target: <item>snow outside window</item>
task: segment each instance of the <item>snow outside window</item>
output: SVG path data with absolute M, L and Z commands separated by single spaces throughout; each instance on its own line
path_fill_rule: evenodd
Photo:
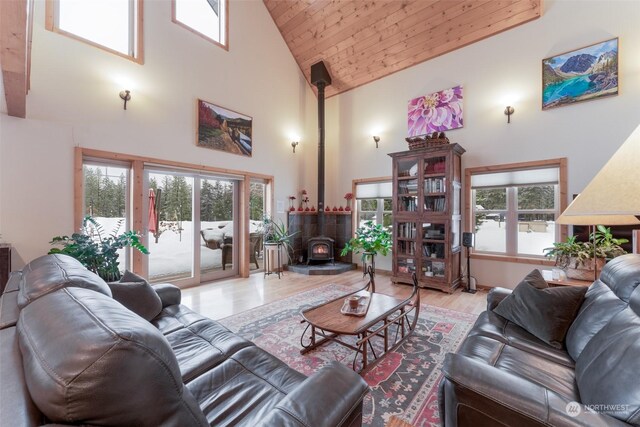
M 473 209 L 473 223 L 476 240 L 474 252 L 513 256 L 544 257 L 543 249 L 552 246 L 559 234 L 555 221 L 559 213 L 559 188 L 557 167 L 538 170 L 510 171 L 507 175 L 503 172 L 493 174 L 471 175 L 471 201 Z

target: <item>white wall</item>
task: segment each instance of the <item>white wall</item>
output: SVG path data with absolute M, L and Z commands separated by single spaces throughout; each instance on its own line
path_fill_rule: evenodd
M 328 187 L 327 199 L 339 202 L 343 194 L 350 189 L 352 179 L 391 175 L 391 159 L 385 154 L 408 149 L 404 139 L 407 132 L 406 117 L 407 101 L 415 97 L 460 84 L 464 84 L 464 129 L 448 132 L 448 137 L 468 150 L 463 157 L 463 167 L 469 167 L 562 157 L 568 157 L 569 181 L 569 194 L 579 192 L 640 122 L 640 25 L 640 2 L 632 0 L 604 1 L 546 0 L 543 18 L 332 98 L 327 101 L 330 132 L 329 150 L 339 154 L 331 159 L 329 174 L 338 184 Z M 620 37 L 620 95 L 541 112 L 541 59 L 608 39 Z M 471 269 L 479 284 L 514 287 L 533 265 L 473 260 Z M 512 123 L 507 125 L 503 109 L 509 104 L 515 107 Z M 372 134 L 381 136 L 380 148 L 376 150 Z
M 275 179 L 275 198 L 287 204 L 286 197 L 296 191 L 302 172 L 302 155 L 292 153 L 290 143 L 293 134 L 304 135 L 315 126 L 307 111 L 316 101 L 262 2 L 232 1 L 230 7 L 230 51 L 225 51 L 171 22 L 169 0 L 146 1 L 144 11 L 145 64 L 141 65 L 44 29 L 44 0 L 37 0 L 35 6 L 32 63 L 31 90 L 27 98 L 27 119 L 16 119 L 0 113 L 0 201 L 0 233 L 3 239 L 15 245 L 13 269 L 49 251 L 51 236 L 73 232 L 73 146 L 79 146 L 273 175 Z M 253 117 L 253 157 L 249 158 L 196 147 L 196 101 L 197 97 Z M 124 112 L 118 92 L 126 88 L 132 90 L 132 99 Z

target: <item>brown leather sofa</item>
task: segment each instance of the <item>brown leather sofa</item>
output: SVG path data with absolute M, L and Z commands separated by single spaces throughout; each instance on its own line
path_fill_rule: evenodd
M 583 303 L 566 336 L 564 349 L 556 349 L 541 341 L 518 326 L 493 313 L 492 309 L 512 291 L 495 287 L 489 294 L 487 311 L 481 314 L 457 353 L 447 353 L 444 365 L 444 377 L 440 385 L 439 403 L 444 426 L 594 426 L 639 426 L 640 420 L 640 255 L 624 255 L 608 263 L 597 280 L 590 286 Z
M 50 255 L 33 260 L 21 272 L 13 273 L 0 302 L 0 426 L 37 426 L 49 423 L 65 425 L 206 426 L 360 426 L 362 418 L 362 401 L 368 390 L 366 383 L 354 372 L 337 363 L 322 369 L 309 378 L 288 367 L 281 361 L 215 322 L 196 313 L 180 304 L 180 289 L 168 284 L 153 286 L 163 305 L 162 312 L 150 322 L 130 311 L 111 297 L 110 289 L 104 281 L 88 271 L 74 259 L 63 255 Z

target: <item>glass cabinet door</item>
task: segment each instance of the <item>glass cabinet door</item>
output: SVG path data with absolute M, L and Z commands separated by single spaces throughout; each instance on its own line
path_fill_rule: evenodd
M 423 210 L 427 212 L 442 213 L 447 211 L 447 191 L 446 168 L 446 156 L 439 156 L 435 157 L 428 157 L 423 160 L 423 198 L 424 196 Z
M 397 264 L 397 273 L 401 275 L 405 275 L 409 276 L 416 271 L 416 239 L 417 231 L 415 222 L 397 222 L 395 231 L 396 247 L 395 245 Z
M 444 278 L 446 275 L 446 223 L 422 223 L 422 266 L 422 274 L 426 277 Z
M 418 209 L 418 162 L 415 158 L 408 160 L 399 160 L 397 164 L 397 207 L 398 211 L 407 212 L 416 212 Z

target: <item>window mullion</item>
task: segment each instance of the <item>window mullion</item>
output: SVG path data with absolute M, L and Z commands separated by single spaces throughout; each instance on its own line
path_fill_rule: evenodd
M 516 256 L 518 250 L 517 245 L 518 216 L 517 207 L 517 187 L 507 187 L 507 203 L 506 226 L 506 251 L 508 255 Z

